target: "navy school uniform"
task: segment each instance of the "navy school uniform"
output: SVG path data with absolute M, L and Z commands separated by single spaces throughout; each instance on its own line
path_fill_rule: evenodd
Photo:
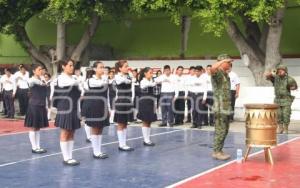
M 82 112 L 81 110 L 82 116 L 86 118 L 86 123 L 89 127 L 93 127 L 102 128 L 110 125 L 109 119 L 108 94 L 108 80 L 106 76 L 101 77 L 103 78 L 97 78 L 96 76 L 92 76 L 94 77 L 87 79 L 87 80 L 84 85 L 85 91 L 83 100 L 82 105 Z
M 137 118 L 143 121 L 148 122 L 153 122 L 157 120 L 156 109 L 156 107 L 155 102 L 156 104 L 155 88 L 156 84 L 151 79 L 150 81 L 144 78 L 141 82 L 140 85 L 141 90 L 140 91 L 140 97 L 138 103 L 138 111 Z
M 80 128 L 81 127 L 78 110 L 78 102 L 82 93 L 83 90 L 80 84 L 80 82 L 75 79 L 71 76 L 70 76 L 63 73 L 54 81 L 53 82 L 54 89 L 53 102 L 53 106 L 57 108 L 57 112 L 58 112 L 55 119 L 55 126 L 63 129 L 70 130 L 75 130 Z
M 119 123 L 126 124 L 133 121 L 133 106 L 132 102 L 133 93 L 132 82 L 131 78 L 127 75 L 123 75 L 119 73 L 115 77 L 115 81 L 117 90 L 115 104 L 115 109 L 114 122 Z
M 40 80 L 34 77 L 32 77 L 29 81 L 30 91 L 29 106 L 28 104 L 27 112 L 25 118 L 25 127 L 38 128 L 44 128 L 49 126 L 47 115 L 46 104 L 47 88 L 45 84 Z

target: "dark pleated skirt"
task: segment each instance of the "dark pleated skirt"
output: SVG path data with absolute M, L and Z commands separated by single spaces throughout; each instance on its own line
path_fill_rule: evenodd
M 152 122 L 157 121 L 157 117 L 155 103 L 156 98 L 154 96 L 153 99 L 149 98 L 144 98 L 143 100 L 143 97 L 138 101 L 138 111 L 137 118 L 143 121 L 148 122 Z
M 72 112 L 66 113 L 60 113 L 58 112 L 57 116 L 56 114 L 55 122 L 55 126 L 63 129 L 70 130 L 75 130 L 81 128 L 80 120 L 78 116 L 78 112 L 77 109 L 70 111 Z
M 24 126 L 26 127 L 35 128 L 42 128 L 49 127 L 49 124 L 47 115 L 47 111 L 45 106 L 31 105 L 29 105 L 27 111 L 25 118 Z
M 109 113 L 108 108 L 104 109 L 104 104 L 102 101 L 92 100 L 86 100 L 88 101 L 84 101 L 82 105 L 82 115 L 85 119 L 86 120 L 85 122 L 89 127 L 93 127 L 102 128 L 110 125 L 109 118 Z
M 115 109 L 114 122 L 118 123 L 127 124 L 128 122 L 132 122 L 134 118 L 133 117 L 133 105 L 129 103 L 132 102 L 128 99 L 116 99 L 115 104 Z

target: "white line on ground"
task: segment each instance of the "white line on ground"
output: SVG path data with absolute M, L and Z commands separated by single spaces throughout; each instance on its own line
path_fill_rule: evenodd
M 53 156 L 59 155 L 62 153 L 60 152 L 56 152 L 58 153 L 48 154 L 50 155 L 45 155 L 38 157 L 31 158 L 29 159 L 25 159 L 17 161 L 6 163 L 0 164 L 0 168 L 3 167 L 17 164 L 29 161 L 45 158 Z M 169 134 L 181 131 L 184 131 L 182 130 L 174 130 L 172 131 L 171 131 L 160 133 L 154 134 L 150 136 L 154 137 L 152 136 L 158 136 L 162 135 Z M 85 146 L 87 147 L 83 147 L 75 149 L 72 151 L 77 151 L 85 149 L 91 148 L 91 146 Z M 102 146 L 104 146 L 118 143 L 118 141 L 113 141 L 115 142 L 111 142 L 102 144 Z M 144 137 L 134 137 L 136 138 L 131 138 L 126 141 L 128 141 L 141 139 Z
M 234 161 L 231 161 L 221 165 L 214 168 L 212 168 L 208 170 L 193 176 L 185 179 L 173 184 L 166 187 L 167 188 L 174 188 L 182 184 L 194 179 L 202 176 L 212 172 L 229 165 L 235 163 L 236 161 L 237 160 L 232 160 Z M 295 137 L 297 138 L 294 138 L 290 140 L 288 140 L 279 144 L 278 145 L 277 147 L 281 146 L 290 142 L 294 141 L 298 139 L 300 139 L 300 137 Z M 249 158 L 253 156 L 257 155 L 263 152 L 263 150 L 256 152 L 249 155 Z

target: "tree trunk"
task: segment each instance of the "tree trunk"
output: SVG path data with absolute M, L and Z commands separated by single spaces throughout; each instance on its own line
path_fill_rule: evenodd
M 16 32 L 17 31 L 15 35 L 17 39 L 17 41 L 19 41 L 21 45 L 26 51 L 29 55 L 39 63 L 40 63 L 45 66 L 48 71 L 50 70 L 51 72 L 51 58 L 49 57 L 44 53 L 43 53 L 37 48 L 35 46 L 31 41 L 28 36 L 24 26 L 17 26 L 16 28 Z
M 280 8 L 271 18 L 271 23 L 270 23 L 268 35 L 266 41 L 266 64 L 265 71 L 270 72 L 274 67 L 280 63 L 281 63 L 282 59 L 280 51 L 280 46 L 282 33 L 283 23 L 283 19 L 285 11 L 285 8 Z
M 248 54 L 247 55 L 249 59 L 249 63 L 248 67 L 252 73 L 253 76 L 255 81 L 256 86 L 270 86 L 271 84 L 270 82 L 266 80 L 264 75 L 265 71 L 265 57 L 264 49 L 260 49 L 259 47 L 261 41 L 257 38 L 254 40 L 250 40 L 246 38 L 237 26 L 233 21 L 228 21 L 228 25 L 227 32 L 230 37 L 235 44 L 241 55 L 246 54 Z M 245 33 L 247 34 L 254 35 L 250 33 L 249 33 Z M 263 37 L 264 33 L 260 36 Z M 247 30 L 250 31 L 252 30 Z
M 71 58 L 73 60 L 77 62 L 80 61 L 81 56 L 84 51 L 88 45 L 91 39 L 94 35 L 97 29 L 100 19 L 98 15 L 94 14 L 92 18 L 91 22 L 88 26 L 82 37 L 80 41 L 72 53 Z
M 187 49 L 188 40 L 188 36 L 190 29 L 191 22 L 191 18 L 188 16 L 182 16 L 181 19 L 181 42 L 180 57 L 184 59 L 185 57 L 185 53 Z
M 58 68 L 57 61 L 60 60 L 65 60 L 66 56 L 66 24 L 64 23 L 57 23 L 57 33 L 56 50 L 56 60 L 52 62 L 53 68 L 53 74 L 56 75 L 57 73 L 57 66 Z

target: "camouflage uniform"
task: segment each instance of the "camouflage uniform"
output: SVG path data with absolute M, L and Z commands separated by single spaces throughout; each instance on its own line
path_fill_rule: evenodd
M 224 144 L 225 139 L 228 133 L 229 127 L 229 116 L 231 113 L 231 102 L 230 83 L 230 79 L 227 73 L 224 72 L 220 70 L 218 70 L 211 76 L 213 89 L 214 97 L 214 103 L 213 110 L 215 114 L 215 126 L 214 147 L 214 152 L 222 152 L 222 151 Z
M 287 75 L 288 71 L 286 66 L 285 66 L 281 64 L 276 67 L 277 72 L 280 68 L 281 69 L 285 70 L 286 74 L 283 78 L 278 75 L 273 75 L 271 79 L 273 83 L 275 91 L 275 100 L 274 102 L 279 105 L 278 114 L 278 123 L 280 127 L 284 126 L 286 130 L 290 122 L 291 110 L 291 106 L 295 97 L 291 95 L 290 88 L 292 87 L 296 87 L 297 89 L 297 84 L 295 80 L 291 77 Z

